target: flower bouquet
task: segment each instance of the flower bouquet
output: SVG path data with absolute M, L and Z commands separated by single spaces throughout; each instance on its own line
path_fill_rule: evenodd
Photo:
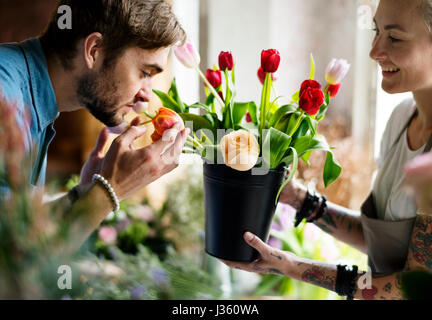
M 319 150 L 327 152 L 327 157 L 323 171 L 324 182 L 326 187 L 338 178 L 341 168 L 334 158 L 331 148 L 324 137 L 316 132 L 318 124 L 324 118 L 331 99 L 337 95 L 342 80 L 350 68 L 345 60 L 334 60 L 329 64 L 326 76 L 327 86 L 322 90 L 321 84 L 314 80 L 315 66 L 312 55 L 310 78 L 301 84 L 300 89 L 291 96 L 288 104 L 280 105 L 281 97 L 272 96 L 272 82 L 276 80 L 275 73 L 279 66 L 281 57 L 276 49 L 262 50 L 261 65 L 258 71 L 258 77 L 263 85 L 260 103 L 236 101 L 234 56 L 229 52 L 221 52 L 219 56 L 219 68 L 208 69 L 205 75 L 199 70 L 200 56 L 191 43 L 174 49 L 174 53 L 184 66 L 195 69 L 205 83 L 206 101 L 188 105 L 181 100 L 174 78 L 169 93 L 153 90 L 164 106 L 161 110 L 166 115 L 162 121 L 167 128 L 177 121 L 178 115 L 191 130 L 184 152 L 197 154 L 204 159 L 204 180 L 206 223 L 206 252 L 218 258 L 236 261 L 252 261 L 258 257 L 256 252 L 244 242 L 242 236 L 245 231 L 253 232 L 266 242 L 280 193 L 296 172 L 299 159 L 308 163 L 312 151 Z M 160 138 L 161 133 L 156 132 L 152 137 L 156 139 Z M 156 121 L 156 126 L 161 127 L 161 121 Z

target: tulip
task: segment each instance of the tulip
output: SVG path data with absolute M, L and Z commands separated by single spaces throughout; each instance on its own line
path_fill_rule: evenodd
M 350 68 L 350 65 L 346 60 L 342 59 L 332 59 L 332 60 L 328 65 L 326 69 L 326 73 L 325 78 L 328 84 L 333 85 L 341 83 L 347 74 Z
M 161 107 L 156 115 L 152 120 L 155 130 L 151 137 L 152 141 L 154 142 L 162 138 L 165 131 L 172 128 L 175 124 L 180 123 L 184 126 L 182 118 L 175 112 L 170 109 L 163 107 Z
M 281 60 L 280 54 L 277 50 L 273 49 L 268 49 L 270 50 L 263 50 L 261 56 L 261 66 L 262 70 L 266 73 L 273 73 L 277 71 L 280 63 L 280 58 Z
M 302 83 L 299 95 L 300 97 L 304 92 L 305 90 L 310 88 L 317 89 L 321 89 L 321 84 L 318 82 L 314 80 L 306 80 Z
M 225 164 L 235 170 L 242 171 L 247 171 L 253 168 L 255 165 L 257 163 L 260 151 L 260 147 L 254 135 L 248 131 L 244 130 L 238 130 L 226 135 L 221 139 L 220 146 Z
M 148 102 L 139 101 L 133 106 L 133 110 L 137 113 L 139 114 L 141 113 L 148 112 Z
M 128 128 L 128 124 L 125 122 L 123 122 L 123 123 L 117 126 L 113 127 L 108 127 L 109 132 L 113 134 L 121 134 Z
M 193 68 L 198 67 L 198 66 L 200 62 L 200 56 L 194 46 L 190 43 L 186 43 L 183 47 L 178 47 L 178 46 L 174 48 L 174 54 L 183 65 L 188 68 Z
M 337 83 L 339 84 L 330 84 L 326 86 L 325 92 L 326 92 L 330 93 L 330 97 L 333 98 L 335 98 L 337 95 L 341 86 L 341 83 Z
M 246 115 L 246 121 L 247 123 L 251 123 L 253 121 L 251 117 L 249 112 L 247 112 Z
M 206 72 L 206 78 L 209 82 L 214 88 L 218 88 L 222 83 L 222 74 L 221 70 L 216 70 L 208 69 Z
M 317 114 L 321 106 L 324 102 L 325 96 L 324 98 L 324 94 L 321 89 L 311 88 L 307 88 L 300 97 L 299 104 L 300 108 L 307 113 L 312 116 Z
M 257 75 L 262 85 L 264 85 L 266 74 L 261 67 L 260 67 L 257 72 Z M 277 80 L 277 76 L 273 73 L 271 75 L 272 81 L 276 81 Z
M 234 62 L 232 53 L 230 52 L 221 52 L 219 55 L 219 66 L 222 71 L 229 70 L 229 71 L 233 70 L 234 66 Z
M 213 86 L 209 82 L 205 76 L 199 68 L 200 58 L 199 54 L 195 48 L 191 43 L 187 43 L 181 47 L 174 47 L 174 54 L 183 65 L 188 68 L 195 69 L 200 77 L 215 97 L 221 106 L 224 107 L 225 105 L 224 101 L 220 97 Z M 216 112 L 215 109 L 211 111 Z

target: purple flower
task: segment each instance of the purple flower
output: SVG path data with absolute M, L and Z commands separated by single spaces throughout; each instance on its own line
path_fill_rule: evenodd
M 130 290 L 131 299 L 136 300 L 142 299 L 147 293 L 147 289 L 145 286 L 141 285 L 138 285 L 134 287 Z
M 150 269 L 150 275 L 154 280 L 157 286 L 162 286 L 168 283 L 169 279 L 169 277 L 168 273 L 164 269 L 157 267 Z
M 131 220 L 127 218 L 122 220 L 117 223 L 116 228 L 118 232 L 122 232 L 124 230 L 131 224 Z
M 270 237 L 268 241 L 268 245 L 274 248 L 278 249 L 282 249 L 282 243 L 279 239 L 272 237 Z

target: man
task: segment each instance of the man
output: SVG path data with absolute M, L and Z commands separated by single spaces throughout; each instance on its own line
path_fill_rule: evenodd
M 26 149 L 32 161 L 30 181 L 33 186 L 44 186 L 45 178 L 47 149 L 55 134 L 53 123 L 60 113 L 86 108 L 96 118 L 108 127 L 120 125 L 123 121 L 123 116 L 137 103 L 147 103 L 152 95 L 151 78 L 166 68 L 170 47 L 185 40 L 185 33 L 168 4 L 162 0 L 61 0 L 58 7 L 68 5 L 72 13 L 72 29 L 61 29 L 57 20 L 59 16 L 56 11 L 46 30 L 40 38 L 30 39 L 19 44 L 0 45 L 0 90 L 5 100 L 16 105 L 19 111 L 17 117 L 27 135 Z M 105 157 L 103 151 L 108 138 L 108 128 L 102 130 L 95 148 L 83 168 L 81 174 L 81 183 L 71 194 L 57 201 L 56 205 L 63 208 L 65 222 L 71 224 L 73 238 L 65 245 L 67 249 L 76 250 L 116 206 L 121 201 L 153 181 L 174 169 L 177 165 L 188 131 L 178 126 L 166 132 L 163 139 L 148 147 L 135 150 L 132 146 L 134 140 L 143 135 L 145 128 L 140 125 L 137 117 L 125 132 L 116 138 Z M 94 174 L 99 174 L 104 180 L 91 181 Z M 32 116 L 29 124 L 24 120 L 28 114 Z M 0 181 L 3 192 L 7 192 L 7 187 Z

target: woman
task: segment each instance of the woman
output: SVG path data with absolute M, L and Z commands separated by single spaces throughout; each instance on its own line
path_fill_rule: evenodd
M 432 0 L 381 0 L 374 20 L 376 25 L 376 34 L 370 56 L 382 67 L 383 77 L 382 88 L 389 93 L 412 92 L 414 99 L 407 100 L 397 107 L 391 116 L 382 140 L 378 174 L 371 195 L 363 205 L 360 214 L 334 204 L 326 202 L 325 197 L 315 197 L 295 181 L 284 190 L 280 201 L 291 205 L 298 210 L 297 220 L 305 218 L 336 238 L 349 244 L 367 254 L 372 272 L 371 282 L 365 271 L 357 271 L 357 267 L 339 266 L 304 259 L 289 252 L 284 252 L 270 247 L 253 234 L 247 232 L 244 236 L 246 242 L 261 254 L 261 258 L 251 263 L 241 263 L 224 261 L 228 266 L 252 272 L 282 274 L 288 277 L 310 283 L 336 292 L 342 296 L 358 299 L 403 299 L 400 282 L 402 273 L 416 269 L 432 270 L 432 217 L 417 212 L 414 199 L 405 193 L 404 182 L 404 164 L 421 154 L 430 150 L 432 145 Z

